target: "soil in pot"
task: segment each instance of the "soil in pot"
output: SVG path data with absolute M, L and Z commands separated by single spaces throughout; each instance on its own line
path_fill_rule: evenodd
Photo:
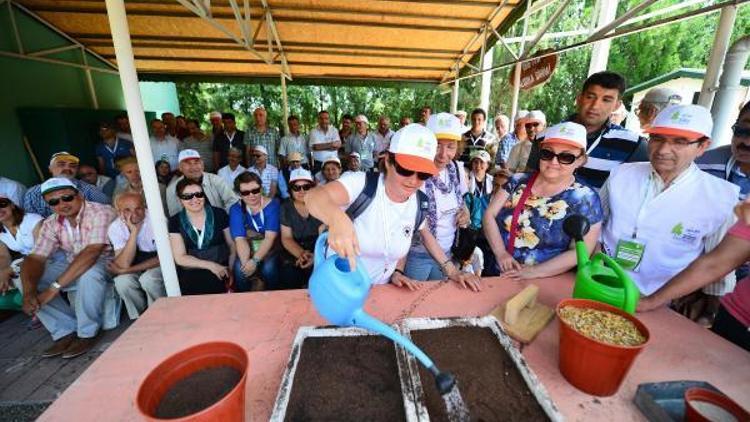
M 405 421 L 405 412 L 394 345 L 390 340 L 377 336 L 350 336 L 346 337 L 307 337 L 302 345 L 285 417 L 285 421 L 329 421 L 333 420 L 388 421 Z
M 156 418 L 169 419 L 183 417 L 196 413 L 216 403 L 234 388 L 240 380 L 242 375 L 236 368 L 225 366 L 218 366 L 197 371 L 178 381 L 167 391 L 157 407 L 155 414 Z
M 507 353 L 491 329 L 479 327 L 449 327 L 447 328 L 411 331 L 412 340 L 429 356 L 441 370 L 451 372 L 456 376 L 464 401 L 468 406 L 472 421 L 498 421 L 502 420 L 525 421 L 547 421 L 548 417 L 533 395 L 511 357 Z M 426 404 L 431 421 L 448 421 L 443 400 L 435 385 L 433 376 L 420 364 L 420 376 L 424 390 Z

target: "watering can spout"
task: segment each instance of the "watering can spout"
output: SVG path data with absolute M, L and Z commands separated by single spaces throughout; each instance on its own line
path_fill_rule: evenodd
M 403 347 L 417 359 L 422 364 L 427 368 L 433 367 L 434 363 L 428 356 L 411 341 L 386 324 L 364 312 L 360 308 L 353 316 L 351 324 L 382 335 L 390 339 Z

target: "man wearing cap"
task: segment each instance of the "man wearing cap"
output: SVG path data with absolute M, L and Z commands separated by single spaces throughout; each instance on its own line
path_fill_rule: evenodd
M 214 138 L 213 151 L 213 160 L 215 169 L 220 169 L 228 164 L 228 152 L 230 148 L 236 148 L 242 150 L 242 163 L 247 164 L 246 150 L 244 140 L 245 136 L 245 132 L 236 129 L 236 123 L 234 113 L 225 113 L 222 115 L 223 131 Z
M 516 143 L 510 152 L 508 160 L 506 164 L 508 169 L 513 172 L 524 172 L 528 166 L 529 158 L 534 146 L 533 141 L 539 133 L 543 132 L 546 126 L 546 118 L 543 112 L 539 110 L 534 110 L 527 113 L 522 120 L 525 133 L 524 139 Z
M 219 170 L 217 173 L 229 186 L 234 186 L 234 179 L 248 169 L 241 165 L 242 157 L 242 151 L 233 147 L 228 150 L 228 164 Z
M 176 186 L 179 181 L 186 177 L 201 183 L 206 199 L 210 205 L 227 210 L 240 199 L 233 190 L 231 186 L 221 177 L 215 174 L 204 172 L 203 162 L 197 150 L 184 150 L 179 153 L 179 169 L 183 176 L 173 178 L 166 190 L 168 215 L 173 216 L 182 210 L 182 205 L 176 193 Z
M 268 162 L 269 156 L 268 152 L 264 146 L 259 145 L 254 148 L 254 156 L 255 164 L 248 169 L 248 171 L 256 174 L 261 178 L 262 182 L 263 194 L 269 198 L 273 198 L 277 195 L 279 173 L 277 168 Z
M 324 185 L 328 183 L 337 180 L 341 176 L 342 170 L 342 165 L 340 159 L 337 157 L 330 157 L 325 160 L 322 166 L 320 171 L 315 174 L 315 180 L 318 185 Z
M 359 171 L 363 171 L 361 164 L 360 155 L 360 154 L 356 152 L 352 152 L 348 157 L 347 164 L 347 170 L 345 171 L 353 171 L 355 172 Z
M 278 153 L 281 160 L 281 168 L 286 168 L 288 161 L 288 156 L 293 153 L 297 153 L 300 157 L 301 163 L 306 165 L 308 163 L 309 147 L 307 136 L 299 131 L 300 125 L 299 119 L 297 116 L 291 115 L 287 120 L 288 123 L 289 133 L 285 136 L 281 138 Z
M 112 256 L 107 236 L 107 229 L 116 216 L 114 210 L 109 206 L 86 201 L 71 179 L 59 177 L 53 177 L 42 184 L 40 190 L 44 199 L 54 211 L 53 215 L 46 219 L 42 225 L 37 242 L 32 252 L 24 260 L 21 270 L 21 279 L 23 284 L 24 312 L 30 315 L 35 314 L 50 333 L 54 341 L 54 345 L 43 352 L 42 357 L 51 357 L 60 355 L 64 358 L 71 358 L 81 355 L 92 348 L 103 322 L 103 307 L 107 285 L 111 280 L 107 270 L 107 265 Z M 76 291 L 74 303 L 70 305 L 61 296 L 61 291 Z M 64 253 L 66 259 L 48 259 L 58 250 Z
M 576 113 L 566 120 L 582 124 L 587 129 L 587 162 L 576 172 L 579 180 L 597 189 L 603 185 L 609 175 L 610 171 L 625 162 L 646 161 L 648 156 L 646 140 L 634 133 L 610 122 L 611 113 L 620 106 L 626 86 L 625 78 L 614 72 L 605 71 L 592 74 L 584 83 L 582 89 L 576 98 Z M 527 167 L 533 170 L 539 169 L 539 145 L 544 138 L 542 133 L 534 142 Z
M 135 155 L 134 144 L 130 141 L 118 138 L 115 131 L 114 125 L 108 122 L 101 122 L 99 126 L 99 134 L 102 140 L 96 147 L 95 153 L 97 160 L 99 174 L 107 176 L 114 179 L 119 173 L 115 164 L 119 159 Z
M 180 147 L 180 141 L 173 136 L 167 133 L 167 128 L 164 122 L 158 119 L 154 119 L 151 123 L 152 134 L 150 138 L 150 144 L 154 162 L 161 160 L 167 161 L 170 165 L 170 169 L 174 172 L 177 168 L 178 164 L 178 155 Z
M 110 203 L 110 199 L 102 192 L 94 186 L 85 182 L 75 178 L 78 171 L 79 161 L 78 157 L 64 151 L 52 155 L 49 165 L 49 171 L 52 177 L 59 177 L 69 179 L 83 196 L 85 200 L 105 204 Z M 41 190 L 41 183 L 28 189 L 25 194 L 23 203 L 23 207 L 26 212 L 38 214 L 45 218 L 52 215 L 53 211 L 44 199 Z
M 359 154 L 360 158 L 360 165 L 363 171 L 370 171 L 374 168 L 376 141 L 373 133 L 369 131 L 368 126 L 369 122 L 366 116 L 362 115 L 357 115 L 354 120 L 356 127 L 355 132 L 350 136 L 348 141 L 345 145 L 345 151 L 347 155 L 355 152 Z
M 309 140 L 314 162 L 313 163 L 313 172 L 318 172 L 322 167 L 324 161 L 329 158 L 337 156 L 337 151 L 342 145 L 338 130 L 334 127 L 330 125 L 330 116 L 327 110 L 321 110 L 318 115 L 318 126 L 310 132 Z
M 377 156 L 386 151 L 387 151 L 390 141 L 395 132 L 390 129 L 390 118 L 382 114 L 378 119 L 378 124 L 377 129 L 374 134 L 375 142 L 375 155 Z
M 605 223 L 602 233 L 602 248 L 628 271 L 643 295 L 650 295 L 702 254 L 716 246 L 734 221 L 732 210 L 737 201 L 739 190 L 737 186 L 701 171 L 693 162 L 709 147 L 713 123 L 709 111 L 698 105 L 675 105 L 666 108 L 659 113 L 649 129 L 648 149 L 650 162 L 624 164 L 614 169 L 600 193 L 605 216 Z M 715 295 L 721 295 L 734 289 L 734 274 L 708 289 Z
M 649 128 L 656 117 L 663 109 L 670 105 L 679 104 L 682 102 L 682 97 L 675 91 L 667 87 L 655 87 L 648 91 L 641 101 L 636 111 L 637 116 L 640 124 L 641 130 L 645 132 Z
M 303 156 L 297 152 L 290 152 L 286 158 L 287 166 L 279 171 L 278 182 L 278 187 L 279 193 L 282 199 L 288 199 L 290 196 L 288 188 L 291 172 L 302 167 L 301 161 Z
M 463 132 L 462 141 L 464 145 L 464 149 L 459 160 L 469 165 L 470 155 L 474 150 L 482 149 L 485 150 L 497 142 L 497 138 L 490 132 L 485 129 L 486 125 L 486 114 L 484 110 L 480 108 L 475 108 L 471 114 L 471 126 L 470 130 Z
M 267 162 L 274 167 L 277 166 L 277 147 L 280 139 L 278 129 L 268 126 L 267 117 L 267 110 L 263 107 L 259 107 L 254 110 L 253 115 L 255 124 L 254 127 L 248 128 L 245 134 L 245 142 L 247 150 L 246 156 L 249 164 L 254 163 L 254 159 L 253 150 L 261 145 L 266 150 Z

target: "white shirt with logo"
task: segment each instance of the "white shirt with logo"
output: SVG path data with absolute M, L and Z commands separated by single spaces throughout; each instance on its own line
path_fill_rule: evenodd
M 313 160 L 322 162 L 329 158 L 336 157 L 338 156 L 337 151 L 331 151 L 327 150 L 319 151 L 315 151 L 312 147 L 317 144 L 322 144 L 335 142 L 340 140 L 339 133 L 337 129 L 330 125 L 327 131 L 323 132 L 320 127 L 314 128 L 310 133 L 309 138 L 310 148 L 313 152 Z

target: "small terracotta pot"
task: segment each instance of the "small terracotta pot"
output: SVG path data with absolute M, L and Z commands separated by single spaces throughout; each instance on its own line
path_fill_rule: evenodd
M 556 311 L 559 321 L 560 330 L 559 341 L 559 367 L 562 374 L 573 386 L 586 393 L 598 396 L 610 396 L 616 393 L 637 356 L 649 341 L 650 334 L 646 326 L 635 317 L 616 307 L 597 301 L 582 299 L 565 299 L 558 304 Z M 589 308 L 613 313 L 632 321 L 646 340 L 640 346 L 618 346 L 598 341 L 585 336 L 566 324 L 560 316 L 561 308 L 571 306 L 579 308 Z
M 140 413 L 146 420 L 155 421 L 186 422 L 231 421 L 242 422 L 245 418 L 245 390 L 249 358 L 245 349 L 233 343 L 225 342 L 210 342 L 197 345 L 178 352 L 168 358 L 151 371 L 141 384 L 137 394 L 136 405 Z M 241 372 L 241 378 L 233 388 L 223 397 L 212 405 L 198 412 L 181 418 L 167 419 L 162 419 L 155 416 L 156 410 L 165 394 L 179 381 L 200 370 L 227 365 Z
M 744 409 L 726 395 L 713 391 L 698 387 L 687 389 L 684 396 L 686 409 L 685 420 L 689 422 L 712 422 L 707 418 L 694 407 L 693 402 L 703 402 L 711 404 L 721 408 L 733 416 L 739 421 L 750 421 L 750 413 Z

